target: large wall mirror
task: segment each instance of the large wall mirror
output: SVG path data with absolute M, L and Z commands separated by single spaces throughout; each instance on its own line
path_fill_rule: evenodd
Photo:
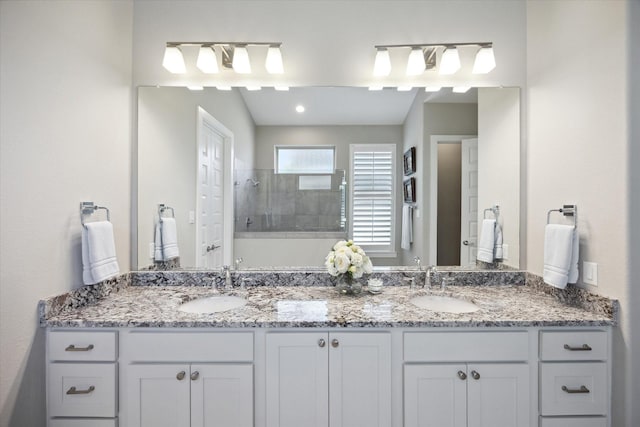
M 504 265 L 519 268 L 520 166 L 520 94 L 518 88 L 479 88 L 460 95 L 446 88 L 431 94 L 419 88 L 404 93 L 393 89 L 370 91 L 366 88 L 324 87 L 296 88 L 281 92 L 268 88 L 255 92 L 237 88 L 227 91 L 211 88 L 195 91 L 177 87 L 140 87 L 138 91 L 137 240 L 137 268 L 142 269 L 175 266 L 175 262 L 164 263 L 157 249 L 163 245 L 158 222 L 171 222 L 181 268 L 215 268 L 242 259 L 240 267 L 322 266 L 326 254 L 335 242 L 353 234 L 354 214 L 353 202 L 353 146 L 393 147 L 392 191 L 395 200 L 388 213 L 393 238 L 384 256 L 371 255 L 375 266 L 413 265 L 416 256 L 425 264 L 467 267 L 474 263 L 482 219 L 495 216 L 488 210 L 498 204 L 504 242 Z M 402 245 L 404 193 L 408 185 L 416 200 L 411 202 L 412 244 Z M 415 172 L 405 170 L 404 153 L 414 156 Z

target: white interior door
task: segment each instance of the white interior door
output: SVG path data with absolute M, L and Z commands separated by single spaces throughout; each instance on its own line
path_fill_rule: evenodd
M 224 209 L 225 205 L 224 195 L 225 175 L 224 170 L 225 146 L 224 137 L 205 116 L 200 125 L 200 135 L 198 143 L 198 203 L 196 219 L 197 235 L 197 267 L 214 268 L 223 266 L 224 240 L 223 230 L 225 226 Z
M 477 252 L 478 220 L 478 138 L 462 139 L 461 174 L 462 174 L 461 185 L 461 231 L 460 254 L 460 262 L 462 266 L 475 264 Z

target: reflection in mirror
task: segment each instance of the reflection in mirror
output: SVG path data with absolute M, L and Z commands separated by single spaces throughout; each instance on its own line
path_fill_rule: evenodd
M 444 89 L 441 93 L 382 91 L 373 93 L 364 88 L 292 88 L 289 92 L 204 89 L 198 92 L 176 87 L 157 88 L 141 87 L 138 94 L 138 193 L 137 250 L 138 268 L 154 268 L 153 255 L 158 204 L 174 207 L 181 268 L 216 268 L 242 258 L 242 267 L 321 266 L 333 243 L 349 235 L 352 212 L 350 145 L 359 144 L 396 144 L 392 189 L 396 196 L 390 214 L 393 251 L 380 258 L 368 251 L 375 266 L 413 265 L 417 255 L 423 264 L 454 265 L 474 264 L 483 210 L 498 203 L 505 247 L 503 265 L 519 267 L 519 159 L 520 131 L 519 88 L 481 88 L 460 96 Z M 274 172 L 276 147 L 335 147 L 334 174 L 278 174 Z M 233 162 L 221 171 L 202 163 L 203 129 L 198 120 L 200 108 L 229 132 L 219 154 L 213 148 L 212 156 L 233 156 Z M 411 179 L 417 196 L 412 206 L 412 239 L 408 251 L 401 248 L 403 205 L 403 181 Z M 222 193 L 211 192 L 211 208 L 230 211 L 233 225 L 204 221 L 202 196 L 197 187 L 216 182 Z M 415 146 L 416 171 L 404 176 L 403 153 Z M 476 156 L 477 172 L 463 174 L 460 167 L 464 157 Z M 477 136 L 477 148 L 463 155 L 462 140 Z M 474 187 L 478 194 L 462 195 L 459 189 L 463 184 Z M 305 104 L 305 114 L 295 113 L 295 106 Z M 222 195 L 226 191 L 233 195 L 228 203 Z

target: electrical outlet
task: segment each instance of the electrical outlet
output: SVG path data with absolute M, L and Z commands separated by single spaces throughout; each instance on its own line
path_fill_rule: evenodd
M 589 262 L 584 261 L 583 264 L 583 282 L 590 285 L 597 286 L 597 278 L 598 274 L 597 267 L 597 263 Z

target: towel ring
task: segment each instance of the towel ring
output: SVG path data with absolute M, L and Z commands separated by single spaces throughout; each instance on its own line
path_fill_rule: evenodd
M 489 212 L 493 213 L 495 219 L 497 220 L 499 215 L 499 205 L 495 205 L 490 208 L 484 209 L 483 214 L 483 218 L 486 219 L 487 219 L 487 212 Z
M 159 218 L 161 221 L 163 217 L 163 213 L 167 210 L 170 210 L 171 212 L 171 218 L 175 218 L 175 213 L 174 208 L 167 206 L 164 204 L 159 204 L 158 207 L 158 212 Z
M 93 214 L 98 210 L 106 210 L 107 221 L 110 221 L 110 212 L 108 208 L 103 206 L 98 206 L 91 202 L 81 202 L 80 207 L 81 218 L 81 222 L 82 226 L 86 226 L 85 218 Z
M 577 227 L 577 205 L 563 205 L 563 207 L 559 209 L 552 209 L 548 211 L 547 215 L 547 219 L 546 223 L 550 225 L 550 217 L 552 212 L 557 212 L 561 213 L 564 217 L 572 217 L 574 227 Z

